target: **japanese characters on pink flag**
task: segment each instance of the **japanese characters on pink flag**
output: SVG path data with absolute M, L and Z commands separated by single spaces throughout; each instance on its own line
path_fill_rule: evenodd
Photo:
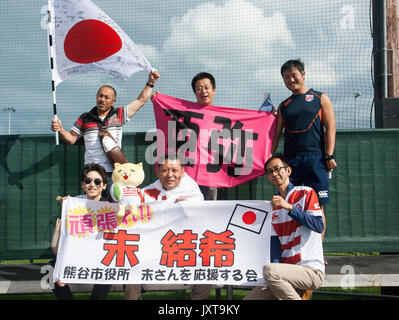
M 269 157 L 276 124 L 276 118 L 271 112 L 214 106 L 210 105 L 204 106 L 196 103 L 157 93 L 152 99 L 157 128 L 155 145 L 157 154 L 161 155 L 165 153 L 177 153 L 185 167 L 185 172 L 196 181 L 199 185 L 217 187 L 233 187 L 247 182 L 255 178 L 265 174 L 264 165 Z
M 134 73 L 143 70 L 152 71 L 153 69 L 143 54 L 124 31 L 104 12 L 89 0 L 47 0 L 50 13 L 49 32 L 52 39 L 50 47 L 50 55 L 53 59 L 52 67 L 53 73 L 53 80 L 56 86 L 62 81 L 76 75 L 92 72 L 100 72 L 126 80 Z
M 176 203 L 169 200 L 149 202 L 139 207 L 132 207 L 129 214 L 125 215 L 125 207 L 117 204 L 70 197 L 63 202 L 60 243 L 53 278 L 64 283 L 135 284 L 203 284 L 226 285 L 263 285 L 262 266 L 270 261 L 271 207 L 269 201 L 219 201 L 210 203 L 206 201 L 183 201 Z

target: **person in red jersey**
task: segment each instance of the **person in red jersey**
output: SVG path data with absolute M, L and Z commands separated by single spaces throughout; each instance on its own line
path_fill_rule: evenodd
M 183 201 L 203 201 L 204 198 L 197 183 L 189 176 L 185 172 L 180 160 L 176 155 L 170 154 L 171 155 L 166 155 L 159 160 L 157 167 L 157 175 L 158 179 L 155 182 L 144 188 L 144 193 L 146 197 L 146 202 L 162 200 L 168 200 L 176 202 Z M 202 300 L 207 299 L 212 289 L 212 285 L 202 285 L 194 285 L 189 296 L 191 300 Z M 126 300 L 135 300 L 140 299 L 142 286 L 139 284 L 135 284 L 131 285 L 127 285 L 125 297 Z
M 316 193 L 312 188 L 304 186 L 294 186 L 289 179 L 292 170 L 287 161 L 281 156 L 274 155 L 265 164 L 266 173 L 269 180 L 276 188 L 278 192 L 271 198 L 272 214 L 271 249 L 271 263 L 266 264 L 263 269 L 263 276 L 267 285 L 255 287 L 244 299 L 249 300 L 270 300 L 274 299 L 285 300 L 302 300 L 298 291 L 315 290 L 324 282 L 325 269 L 321 233 L 324 231 L 324 226 L 322 214 Z

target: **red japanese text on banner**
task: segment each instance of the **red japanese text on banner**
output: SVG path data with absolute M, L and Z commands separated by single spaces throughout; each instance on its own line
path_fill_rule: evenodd
M 270 260 L 270 234 L 271 209 L 269 201 L 185 201 L 177 203 L 168 200 L 146 203 L 146 213 L 144 217 L 139 208 L 129 208 L 130 214 L 125 216 L 125 207 L 118 204 L 74 198 L 68 198 L 63 204 L 61 236 L 54 275 L 54 279 L 59 280 L 63 283 L 83 283 L 124 284 L 128 283 L 155 284 L 216 284 L 257 285 L 264 284 L 262 273 L 263 265 Z

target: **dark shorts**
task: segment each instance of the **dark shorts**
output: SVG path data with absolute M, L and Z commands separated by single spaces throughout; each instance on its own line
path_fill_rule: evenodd
M 292 168 L 292 172 L 290 178 L 291 182 L 296 186 L 304 185 L 313 188 L 316 192 L 321 206 L 330 202 L 329 195 L 329 181 L 328 174 L 324 160 L 322 154 L 306 154 L 304 155 L 299 155 L 291 158 L 287 156 L 287 160 L 288 160 Z

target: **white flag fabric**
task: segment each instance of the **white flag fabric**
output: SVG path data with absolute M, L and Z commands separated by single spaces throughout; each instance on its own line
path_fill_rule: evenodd
M 175 203 L 169 200 L 149 202 L 143 205 L 143 210 L 134 210 L 122 221 L 124 208 L 118 204 L 70 197 L 63 202 L 61 233 L 54 275 L 54 279 L 66 283 L 87 283 L 120 284 L 134 283 L 149 284 L 171 284 L 260 285 L 264 284 L 262 273 L 263 265 L 270 261 L 271 210 L 270 201 L 200 201 L 192 200 Z M 251 227 L 242 227 L 238 221 L 230 221 L 232 216 L 241 213 L 244 220 L 244 225 L 255 224 Z
M 143 70 L 152 71 L 153 69 L 148 61 L 139 49 L 122 29 L 105 13 L 89 0 L 49 0 L 50 21 L 49 30 L 53 42 L 51 51 L 53 60 L 53 80 L 56 86 L 62 81 L 76 75 L 92 72 L 101 72 L 126 81 L 133 73 Z

